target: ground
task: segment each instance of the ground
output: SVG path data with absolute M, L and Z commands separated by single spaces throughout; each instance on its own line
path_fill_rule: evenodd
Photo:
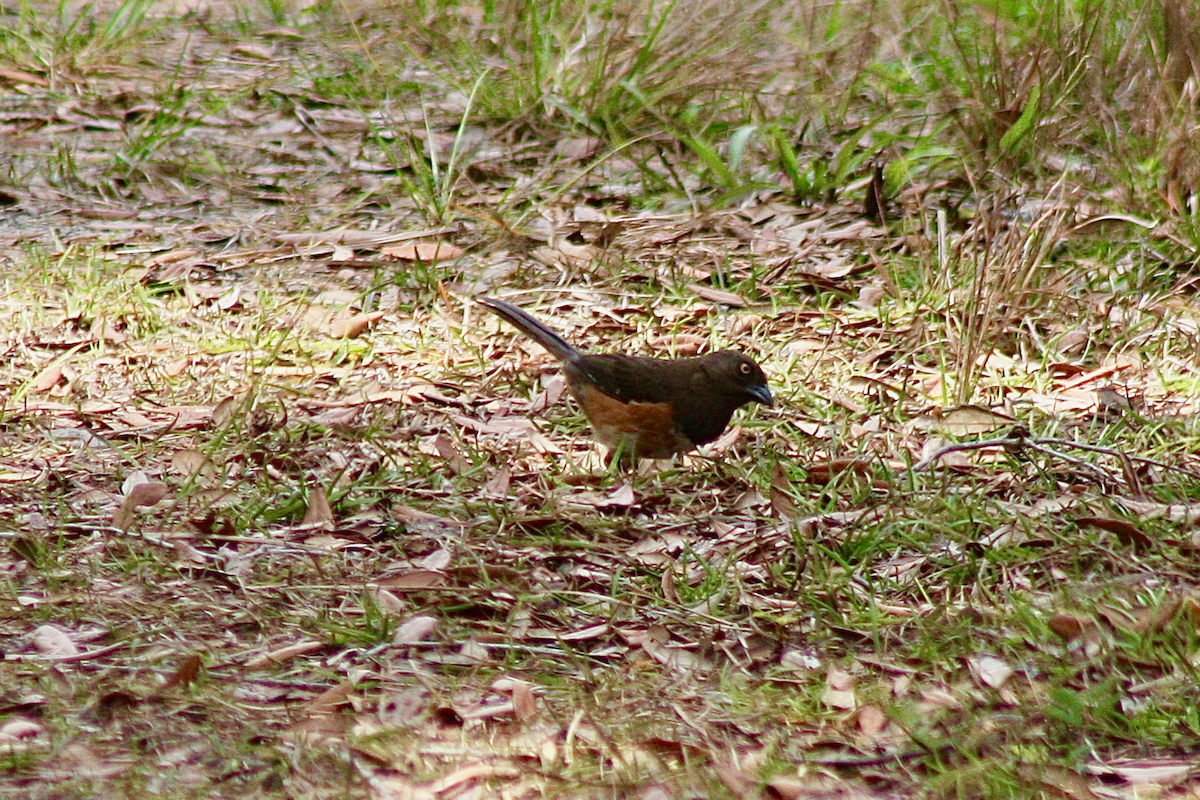
M 0 8 L 0 123 L 8 162 L 0 176 L 0 688 L 1 797 L 95 797 L 1193 797 L 1198 788 L 1200 634 L 1196 356 L 1195 61 L 1177 32 L 1197 16 L 1186 3 L 1089 11 L 1073 4 L 913 7 L 561 3 L 171 6 L 133 0 L 123 5 Z M 694 454 L 628 471 L 603 459 L 550 356 L 472 302 L 486 293 L 523 305 L 585 350 L 671 357 L 738 348 L 765 366 L 777 405 L 741 409 L 724 437 Z

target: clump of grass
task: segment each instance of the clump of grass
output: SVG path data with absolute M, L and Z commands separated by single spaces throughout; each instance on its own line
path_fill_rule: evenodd
M 53 86 L 68 85 L 83 78 L 96 66 L 105 67 L 130 57 L 140 39 L 150 32 L 153 24 L 149 14 L 156 0 L 127 0 L 116 6 L 99 12 L 90 4 L 79 7 L 60 2 L 49 11 L 41 5 L 23 0 L 15 10 L 15 21 L 0 33 L 0 62 L 18 68 L 46 74 Z

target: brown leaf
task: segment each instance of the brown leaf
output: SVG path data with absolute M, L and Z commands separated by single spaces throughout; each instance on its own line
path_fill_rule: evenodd
M 327 496 L 323 488 L 319 485 L 313 487 L 309 495 L 306 511 L 302 524 L 307 525 L 317 525 L 334 522 L 334 515 Z
M 668 602 L 676 604 L 681 603 L 680 598 L 676 587 L 674 570 L 669 567 L 664 570 L 660 579 L 660 584 L 664 599 Z
M 1095 627 L 1095 623 L 1088 618 L 1062 612 L 1058 612 L 1052 615 L 1047 621 L 1047 625 L 1052 632 L 1064 639 L 1071 640 L 1082 634 L 1086 629 Z
M 128 530 L 135 518 L 134 512 L 136 508 L 156 505 L 166 497 L 170 488 L 164 483 L 149 480 L 142 471 L 135 471 L 126 478 L 123 487 L 125 494 L 122 504 L 114 515 L 112 525 L 124 531 Z
M 581 160 L 589 158 L 604 149 L 605 140 L 599 137 L 567 137 L 558 139 L 555 145 L 554 152 L 568 159 Z
M 432 445 L 435 453 L 444 460 L 448 470 L 455 475 L 461 474 L 467 467 L 467 463 L 450 438 L 443 434 L 439 434 L 433 440 Z
M 980 656 L 969 661 L 968 665 L 972 673 L 979 682 L 993 689 L 999 689 L 1016 672 L 1007 662 L 993 656 Z
M 504 764 L 496 764 L 481 762 L 458 769 L 442 777 L 427 783 L 427 789 L 417 796 L 426 797 L 458 796 L 459 793 L 451 791 L 462 784 L 488 778 L 515 778 L 521 774 L 520 770 L 512 766 Z
M 620 259 L 601 248 L 591 244 L 578 245 L 560 238 L 554 240 L 550 246 L 540 247 L 532 251 L 531 255 L 543 262 L 553 267 L 573 269 L 589 269 L 596 265 L 600 265 L 615 269 L 622 265 Z
M 409 605 L 405 603 L 393 593 L 383 588 L 374 587 L 371 593 L 372 598 L 380 611 L 386 614 L 393 615 L 399 615 L 409 611 Z
M 676 645 L 661 643 L 655 636 L 647 636 L 640 641 L 641 649 L 656 661 L 661 664 L 682 673 L 688 673 L 704 667 L 704 663 L 701 657 L 690 651 Z
M 632 800 L 675 800 L 676 796 L 668 787 L 661 784 L 649 784 L 641 786 L 636 795 L 629 795 Z
M 868 459 L 860 458 L 836 458 L 823 462 L 810 464 L 807 469 L 806 478 L 809 483 L 818 484 L 826 484 L 848 472 L 852 472 L 860 476 L 865 477 L 870 475 L 874 462 Z
M 463 249 L 446 242 L 422 242 L 418 243 L 406 243 L 383 247 L 380 251 L 383 255 L 402 260 L 417 261 L 429 263 L 459 258 L 465 253 Z
M 1197 765 L 1195 759 L 1165 758 L 1146 758 L 1140 759 L 1117 760 L 1095 765 L 1089 765 L 1087 771 L 1093 775 L 1106 776 L 1110 775 L 1119 777 L 1128 783 L 1137 785 L 1152 784 L 1160 786 L 1171 786 L 1176 785 L 1195 774 Z
M 243 410 L 243 403 L 246 399 L 244 395 L 229 395 L 224 398 L 214 407 L 211 418 L 214 426 L 220 428 L 231 422 L 235 415 Z
M 304 641 L 279 648 L 273 651 L 256 656 L 248 660 L 244 665 L 246 669 L 258 669 L 284 663 L 296 657 L 321 650 L 326 647 L 326 643 L 315 641 Z
M 697 283 L 690 283 L 687 288 L 703 299 L 722 305 L 741 308 L 748 306 L 747 301 L 737 294 L 717 289 Z
M 183 475 L 190 477 L 200 475 L 207 477 L 214 477 L 217 471 L 215 466 L 202 452 L 192 449 L 183 449 L 173 453 L 169 468 L 172 473 Z
M 271 47 L 253 42 L 242 42 L 237 44 L 233 48 L 233 52 L 237 54 L 268 61 L 275 59 L 275 52 Z
M 191 358 L 179 358 L 166 363 L 163 367 L 163 373 L 168 377 L 178 377 L 186 372 L 191 363 Z
M 393 644 L 417 644 L 429 638 L 437 629 L 439 625 L 438 620 L 433 616 L 421 614 L 411 617 L 400 624 L 393 635 L 392 640 Z
M 442 517 L 417 509 L 401 505 L 396 505 L 391 508 L 391 515 L 395 520 L 407 523 L 427 526 L 444 528 L 448 530 L 460 530 L 467 527 L 467 523 L 460 521 Z
M 1107 517 L 1084 516 L 1076 519 L 1076 523 L 1082 527 L 1094 527 L 1115 534 L 1121 542 L 1139 552 L 1145 552 L 1154 548 L 1154 541 L 1134 524 L 1125 520 Z
M 30 385 L 30 391 L 37 393 L 43 393 L 48 391 L 58 384 L 63 379 L 63 373 L 61 364 L 56 363 L 49 366 L 42 370 L 33 380 Z
M 858 703 L 854 692 L 854 679 L 848 672 L 831 667 L 827 673 L 826 684 L 820 698 L 822 702 L 829 707 L 841 710 L 853 710 Z
M 18 746 L 22 743 L 36 738 L 45 732 L 45 728 L 32 720 L 20 717 L 7 720 L 0 727 L 0 747 L 7 749 Z
M 175 687 L 185 687 L 191 684 L 198 676 L 202 665 L 202 661 L 199 655 L 193 654 L 186 657 L 183 661 L 154 694 L 155 697 L 161 696 L 164 692 Z
M 799 517 L 800 513 L 790 495 L 791 486 L 784 471 L 782 464 L 777 462 L 773 468 L 771 474 L 770 505 L 776 516 L 784 520 L 791 520 Z
M 545 638 L 566 641 L 584 641 L 601 638 L 611 632 L 611 627 L 607 622 L 602 622 L 580 629 L 563 634 L 556 631 L 546 635 Z M 530 638 L 536 638 L 531 630 Z
M 306 709 L 309 715 L 316 717 L 332 713 L 349 704 L 354 685 L 353 681 L 348 679 L 342 681 L 319 695 L 309 702 Z
M 758 781 L 743 773 L 738 767 L 731 763 L 718 761 L 713 768 L 721 780 L 736 798 L 756 798 L 761 797 L 757 791 Z
M 10 471 L 6 470 L 0 471 L 0 483 L 27 483 L 32 482 L 39 478 L 42 474 L 41 470 L 28 469 L 17 471 Z
M 240 305 L 242 288 L 240 285 L 235 285 L 218 298 L 215 305 L 221 310 L 226 311 L 232 310 Z
M 502 499 L 508 496 L 511 477 L 511 473 L 508 467 L 501 467 L 487 482 L 483 487 L 481 492 L 484 497 L 491 499 Z
M 964 405 L 944 411 L 934 425 L 934 430 L 954 435 L 966 435 L 990 432 L 1003 428 L 1011 427 L 1015 422 L 1013 417 L 976 405 Z
M 526 722 L 537 716 L 537 706 L 535 697 L 530 684 L 523 681 L 512 681 L 512 699 L 514 711 L 517 719 Z
M 1034 764 L 1027 761 L 1016 764 L 1015 773 L 1021 780 L 1032 784 L 1031 788 L 1040 787 L 1052 796 L 1066 798 L 1070 800 L 1100 800 L 1098 796 L 1091 790 L 1083 776 L 1071 770 L 1051 764 Z
M 587 491 L 575 493 L 565 498 L 565 502 L 575 505 L 592 507 L 602 511 L 619 511 L 634 506 L 638 501 L 630 483 L 625 482 L 604 493 Z
M 381 311 L 376 311 L 356 315 L 347 319 L 333 321 L 329 333 L 331 337 L 336 339 L 349 338 L 356 338 L 364 333 L 386 315 Z
M 446 584 L 446 576 L 439 572 L 431 570 L 412 570 L 400 574 L 387 577 L 373 582 L 377 586 L 403 591 L 414 591 L 433 588 Z
M 707 453 L 713 455 L 724 453 L 732 447 L 740 440 L 742 432 L 740 425 L 732 425 L 722 434 L 717 439 L 705 446 Z
M 316 414 L 311 417 L 310 422 L 314 425 L 329 427 L 347 426 L 354 422 L 360 413 L 360 409 L 353 406 L 346 406 L 348 407 L 331 409 L 322 413 Z
M 934 708 L 941 708 L 957 710 L 962 708 L 962 702 L 955 696 L 945 689 L 936 687 L 931 687 L 921 691 L 921 703 Z
M 27 84 L 35 86 L 47 86 L 49 82 L 46 78 L 38 75 L 21 70 L 15 69 L 0 69 L 0 79 L 11 83 L 20 84 Z
M 33 632 L 32 643 L 35 649 L 43 655 L 59 658 L 66 658 L 78 655 L 79 649 L 67 634 L 58 628 L 50 625 L 41 625 Z
M 438 548 L 417 561 L 414 562 L 414 566 L 429 570 L 443 570 L 449 566 L 453 560 L 453 553 L 449 550 L 445 548 Z
M 866 740 L 873 740 L 879 737 L 887 725 L 888 721 L 887 717 L 881 709 L 875 704 L 868 703 L 861 706 L 857 711 L 856 718 L 860 730 Z
M 1167 596 L 1158 606 L 1144 605 L 1131 608 L 1101 605 L 1097 607 L 1097 612 L 1113 629 L 1141 634 L 1160 632 L 1173 620 L 1183 606 L 1183 599 L 1178 596 Z
M 676 356 L 693 356 L 699 354 L 701 350 L 710 343 L 710 339 L 706 336 L 684 333 L 676 333 L 669 336 L 660 336 L 649 339 L 646 344 L 651 350 L 668 352 Z
M 146 260 L 145 264 L 149 267 L 171 264 L 186 260 L 201 255 L 201 251 L 193 248 L 185 248 L 165 252 L 157 254 Z M 142 282 L 147 282 L 144 277 Z

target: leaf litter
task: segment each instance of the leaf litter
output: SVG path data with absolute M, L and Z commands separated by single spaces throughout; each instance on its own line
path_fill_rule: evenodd
M 715 778 L 734 796 L 806 796 L 824 785 L 809 766 L 858 764 L 845 791 L 866 795 L 913 789 L 881 764 L 912 761 L 931 740 L 945 753 L 963 715 L 985 731 L 1026 707 L 1033 730 L 1087 718 L 1087 707 L 1041 706 L 1037 660 L 1106 662 L 1128 682 L 1119 712 L 1132 716 L 1196 691 L 1187 665 L 1145 654 L 1146 647 L 1196 644 L 1194 495 L 1149 497 L 1146 487 L 1172 487 L 1158 458 L 1135 463 L 1112 445 L 1087 462 L 1009 445 L 931 464 L 934 483 L 913 484 L 908 467 L 946 449 L 933 437 L 1002 433 L 1033 408 L 1063 429 L 1102 437 L 1114 426 L 1195 413 L 1138 353 L 1104 353 L 1093 368 L 1016 349 L 977 360 L 989 405 L 945 405 L 947 379 L 919 304 L 885 323 L 864 304 L 805 306 L 795 296 L 858 296 L 882 280 L 873 265 L 905 245 L 845 204 L 801 205 L 770 195 L 708 213 L 629 213 L 629 164 L 613 160 L 569 193 L 537 198 L 519 229 L 464 210 L 453 225 L 431 225 L 385 181 L 399 166 L 361 143 L 372 126 L 403 132 L 417 111 L 371 119 L 288 88 L 292 106 L 265 112 L 247 95 L 210 114 L 189 108 L 131 181 L 112 182 L 99 167 L 128 144 L 129 122 L 166 110 L 134 80 L 100 75 L 87 95 L 60 104 L 37 74 L 5 72 L 5 82 L 23 84 L 30 131 L 13 157 L 27 164 L 58 142 L 77 151 L 79 192 L 66 192 L 35 169 L 0 237 L 6 264 L 25 265 L 37 244 L 41 284 L 16 282 L 0 304 L 3 411 L 0 493 L 5 523 L 0 565 L 11 587 L 4 680 L 9 712 L 0 729 L 22 783 L 48 788 L 80 778 L 119 782 L 140 770 L 132 738 L 179 779 L 300 790 L 349 763 L 356 796 L 459 797 L 500 786 L 510 796 L 603 796 L 615 782 L 644 797 L 677 796 Z M 790 407 L 755 417 L 702 454 L 631 476 L 608 477 L 547 356 L 471 311 L 466 294 L 511 291 L 588 349 L 682 355 L 739 345 L 765 360 Z M 1114 738 L 1080 774 L 1047 767 L 1024 779 L 1084 797 L 1114 776 L 1129 784 L 1189 785 L 1188 761 Z M 197 31 L 186 52 L 199 89 L 217 92 L 295 78 L 278 43 L 221 42 Z M 539 151 L 481 130 L 473 165 L 480 207 L 510 191 Z M 1076 317 L 1046 318 L 1041 337 L 1101 331 L 1114 296 L 1094 296 Z M 206 147 L 236 169 L 189 185 L 168 175 Z M 968 657 L 918 653 L 929 636 L 980 638 Z M 965 534 L 934 519 L 938 502 L 978 508 Z M 1010 596 L 1044 625 L 1005 631 Z M 596 147 L 582 139 L 555 148 L 574 159 L 589 159 Z M 1167 466 L 1193 476 L 1195 455 L 1173 452 Z M 1063 685 L 1082 693 L 1096 676 L 1083 668 Z M 686 774 L 698 762 L 712 767 L 708 778 Z M 444 151 L 453 127 L 437 121 Z

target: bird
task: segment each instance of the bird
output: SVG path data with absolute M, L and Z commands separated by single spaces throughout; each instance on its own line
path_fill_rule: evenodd
M 523 309 L 491 297 L 477 297 L 476 301 L 540 344 L 563 364 L 567 387 L 590 422 L 595 438 L 625 463 L 635 463 L 639 459 L 667 459 L 713 441 L 722 434 L 737 409 L 753 401 L 771 407 L 775 403 L 762 368 L 751 357 L 736 351 L 724 350 L 696 357 L 665 359 L 619 354 L 585 354 Z

